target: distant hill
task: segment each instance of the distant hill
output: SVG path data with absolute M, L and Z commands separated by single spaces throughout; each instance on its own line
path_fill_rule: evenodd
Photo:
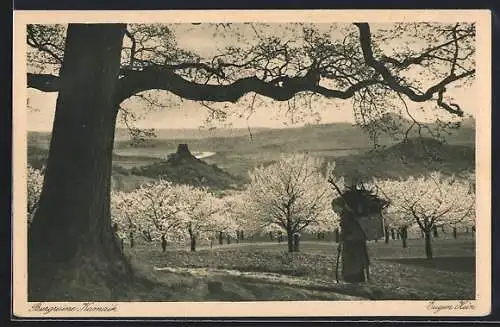
M 129 185 L 133 188 L 140 185 L 141 181 L 151 179 L 163 174 L 168 175 L 175 181 L 220 188 L 238 185 L 248 178 L 248 171 L 256 166 L 275 162 L 284 153 L 307 151 L 313 155 L 337 161 L 337 169 L 341 170 L 347 175 L 377 176 L 382 175 L 406 175 L 422 172 L 429 169 L 442 169 L 451 171 L 474 166 L 475 124 L 473 119 L 467 118 L 459 129 L 452 130 L 450 135 L 445 135 L 447 145 L 428 138 L 423 128 L 422 134 L 426 151 L 432 149 L 441 156 L 430 162 L 428 154 L 415 144 L 418 134 L 415 130 L 408 135 L 410 139 L 404 144 L 388 135 L 380 135 L 379 144 L 386 148 L 372 152 L 373 144 L 368 135 L 358 127 L 348 123 L 317 124 L 294 128 L 272 129 L 268 128 L 240 129 L 193 130 L 189 129 L 158 131 L 158 137 L 151 140 L 146 145 L 134 146 L 128 139 L 118 135 L 126 131 L 117 129 L 113 158 L 113 174 L 119 185 Z M 46 162 L 50 140 L 50 132 L 28 132 L 28 160 L 33 166 L 40 167 Z M 177 164 L 173 164 L 168 155 L 176 152 L 179 144 L 189 144 L 189 149 L 194 155 L 198 152 L 210 152 L 215 154 L 202 160 L 190 160 L 184 168 Z M 399 120 L 397 114 L 385 118 Z M 401 120 L 402 125 L 407 124 L 409 120 Z
M 432 170 L 438 170 L 446 174 L 458 173 L 467 170 L 475 170 L 475 148 L 463 145 L 449 145 L 430 138 L 411 138 L 406 141 L 396 144 L 385 149 L 360 154 L 356 154 L 335 158 L 336 168 L 337 173 L 349 179 L 353 178 L 370 179 L 374 177 L 385 178 L 393 178 L 406 177 L 412 175 L 419 175 Z
M 221 137 L 225 138 L 228 137 L 245 136 L 249 134 L 248 128 L 197 128 L 199 129 L 191 128 L 184 129 L 155 129 L 156 139 L 200 139 Z M 130 132 L 124 128 L 117 128 L 115 131 L 115 140 L 120 141 L 126 141 L 131 140 Z M 259 127 L 250 129 L 252 133 L 258 133 L 262 131 L 268 130 L 268 128 Z
M 132 168 L 129 172 L 133 175 L 155 178 L 165 176 L 169 181 L 180 184 L 188 184 L 196 186 L 203 186 L 215 189 L 221 189 L 238 188 L 243 182 L 243 180 L 235 177 L 224 171 L 214 164 L 211 165 L 202 160 L 197 158 L 191 154 L 187 144 L 179 144 L 176 152 L 169 155 L 167 160 L 158 162 L 145 166 Z

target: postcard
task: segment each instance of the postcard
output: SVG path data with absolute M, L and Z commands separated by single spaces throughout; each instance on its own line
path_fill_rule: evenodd
M 12 298 L 14 315 L 19 318 L 112 317 L 202 317 L 485 316 L 491 309 L 491 245 L 490 178 L 491 48 L 490 11 L 482 10 L 202 10 L 194 11 L 14 11 L 13 204 Z

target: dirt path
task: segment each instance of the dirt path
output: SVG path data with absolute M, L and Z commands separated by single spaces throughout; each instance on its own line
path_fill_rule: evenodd
M 293 299 L 298 296 L 312 299 L 335 300 L 366 300 L 366 298 L 339 293 L 337 288 L 330 282 L 319 280 L 309 279 L 266 272 L 247 272 L 236 270 L 208 268 L 157 267 L 153 267 L 155 271 L 196 277 L 205 280 L 211 280 L 208 284 L 208 290 L 214 290 L 218 293 L 228 294 L 227 290 L 223 292 L 224 288 L 232 289 L 232 294 L 239 294 L 244 293 L 251 299 L 259 299 L 259 297 L 268 296 L 268 300 L 277 296 L 286 298 L 287 296 Z M 274 294 L 277 290 L 280 294 Z M 267 294 L 262 294 L 263 290 Z M 238 291 L 234 290 L 237 287 Z

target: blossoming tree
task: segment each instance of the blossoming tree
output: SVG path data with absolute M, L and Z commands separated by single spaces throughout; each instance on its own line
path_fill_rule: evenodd
M 393 215 L 411 218 L 420 228 L 424 234 L 425 240 L 425 250 L 427 259 L 432 259 L 433 255 L 431 240 L 431 233 L 436 226 L 442 224 L 454 224 L 468 220 L 470 221 L 474 219 L 475 195 L 467 181 L 457 178 L 454 176 L 447 177 L 438 172 L 433 172 L 426 176 L 414 177 L 410 177 L 406 179 L 396 180 L 374 181 L 380 187 L 390 200 L 390 204 L 387 210 Z
M 287 235 L 289 252 L 294 252 L 293 235 L 303 230 L 320 228 L 331 229 L 335 224 L 336 216 L 331 209 L 330 202 L 333 197 L 332 191 L 326 179 L 322 173 L 323 161 L 307 154 L 295 153 L 296 154 L 283 155 L 278 162 L 266 167 L 259 167 L 250 172 L 250 183 L 248 187 L 249 200 L 252 205 L 252 211 L 263 227 L 272 225 L 280 227 Z
M 219 244 L 222 244 L 222 237 L 223 233 L 227 233 L 229 235 L 236 233 L 236 241 L 243 240 L 245 236 L 250 236 L 261 231 L 261 227 L 259 224 L 258 220 L 254 219 L 253 212 L 251 208 L 251 203 L 248 202 L 249 196 L 247 191 L 234 191 L 222 198 L 225 208 L 223 218 L 220 224 L 221 229 L 218 234 L 219 240 Z
M 225 210 L 223 200 L 215 196 L 206 189 L 187 185 L 176 185 L 173 190 L 175 195 L 178 199 L 177 204 L 179 210 L 175 218 L 179 220 L 179 232 L 184 236 L 189 239 L 191 251 L 196 251 L 197 240 L 201 238 L 208 238 L 215 232 L 220 230 L 220 226 L 226 224 L 223 223 Z

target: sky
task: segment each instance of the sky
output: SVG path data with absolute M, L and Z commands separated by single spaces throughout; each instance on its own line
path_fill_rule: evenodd
M 204 57 L 209 58 L 216 54 L 228 44 L 242 44 L 246 42 L 252 43 L 256 41 L 257 33 L 264 35 L 271 34 L 280 37 L 285 37 L 293 31 L 282 26 L 257 26 L 258 32 L 254 31 L 249 25 L 239 25 L 237 32 L 240 36 L 238 40 L 234 37 L 227 36 L 234 34 L 217 29 L 213 26 L 185 24 L 178 24 L 171 27 L 176 36 L 177 42 L 180 48 L 190 50 Z M 158 110 L 146 110 L 139 101 L 123 104 L 128 108 L 140 114 L 140 118 L 136 123 L 136 127 L 161 129 L 166 128 L 197 128 L 208 125 L 205 121 L 209 111 L 199 103 L 185 100 L 181 101 L 163 91 L 159 95 L 164 99 L 169 99 L 170 108 Z M 313 116 L 299 123 L 294 123 L 291 116 L 286 114 L 287 103 L 262 99 L 254 107 L 255 111 L 250 117 L 230 116 L 226 122 L 216 123 L 215 127 L 227 127 L 227 122 L 232 127 L 263 127 L 280 128 L 294 126 L 300 126 L 314 121 Z M 57 93 L 46 93 L 33 89 L 28 89 L 28 130 L 50 131 L 53 123 Z M 321 116 L 320 123 L 343 122 L 354 122 L 352 100 L 327 99 L 319 97 L 312 105 L 313 110 Z M 448 87 L 447 95 L 455 102 L 459 103 L 462 109 L 468 114 L 474 115 L 479 108 L 475 108 L 474 84 L 471 86 L 458 88 Z M 409 108 L 415 115 L 417 119 L 430 119 L 429 112 L 435 113 L 436 102 L 416 103 L 408 102 Z M 249 101 L 249 95 L 236 104 L 218 104 L 214 106 L 229 106 L 230 111 L 239 112 L 244 111 Z M 337 25 L 315 25 L 322 31 L 331 33 L 333 39 L 341 36 Z M 453 118 L 441 110 L 441 119 Z M 386 27 L 371 24 L 372 31 Z M 423 107 L 424 111 L 415 109 Z M 389 46 L 399 46 L 395 43 Z

